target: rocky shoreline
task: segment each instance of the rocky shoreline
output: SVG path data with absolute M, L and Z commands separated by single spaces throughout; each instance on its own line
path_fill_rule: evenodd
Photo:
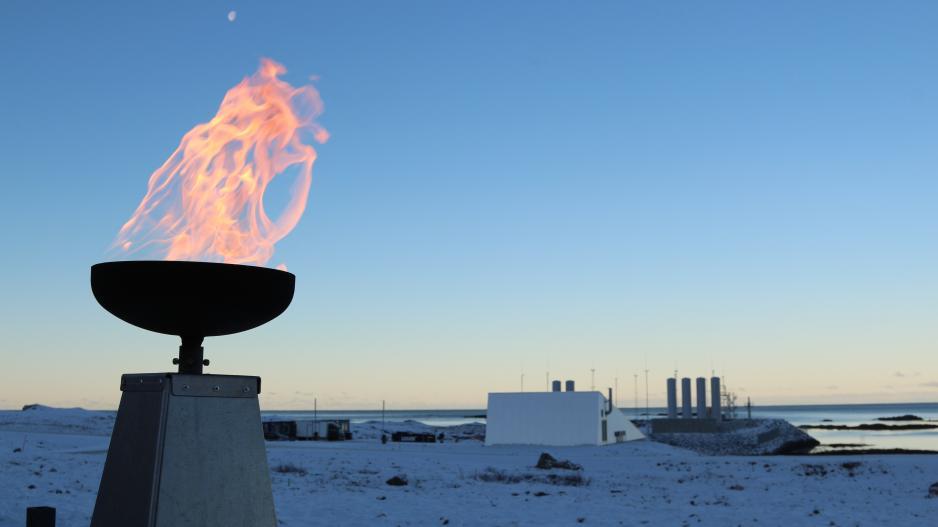
M 730 430 L 712 433 L 688 433 L 648 434 L 651 440 L 691 450 L 706 455 L 784 455 L 805 454 L 821 444 L 810 435 L 782 419 L 755 419 L 746 421 L 743 425 Z
M 897 416 L 881 417 L 877 418 L 877 421 L 925 421 L 922 417 L 916 415 L 908 414 Z
M 852 430 L 875 431 L 915 430 L 921 430 L 938 429 L 938 424 L 902 424 L 894 425 L 879 423 L 873 423 L 871 424 L 849 425 L 830 425 L 826 424 L 808 425 L 802 425 L 798 427 L 804 430 L 812 429 L 825 430 Z

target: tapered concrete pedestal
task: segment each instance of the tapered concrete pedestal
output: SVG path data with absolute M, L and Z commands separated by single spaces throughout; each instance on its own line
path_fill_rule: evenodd
M 122 395 L 91 523 L 92 527 L 130 526 L 150 527 L 276 527 L 276 522 L 258 402 L 261 378 L 249 376 L 158 374 L 123 374 L 121 384 Z

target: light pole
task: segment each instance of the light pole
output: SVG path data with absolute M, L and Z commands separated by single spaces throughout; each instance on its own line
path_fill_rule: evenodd
M 639 416 L 638 397 L 638 390 L 637 383 L 638 373 L 633 374 L 634 380 L 634 409 L 637 418 Z
M 645 374 L 645 380 L 646 402 L 646 419 L 650 419 L 649 406 L 649 394 L 648 375 L 649 371 L 647 368 L 644 370 Z

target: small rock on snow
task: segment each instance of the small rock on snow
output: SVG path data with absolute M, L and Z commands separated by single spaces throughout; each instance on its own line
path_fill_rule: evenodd
M 392 486 L 404 486 L 408 485 L 408 481 L 405 475 L 399 475 L 391 478 L 386 481 L 386 484 Z

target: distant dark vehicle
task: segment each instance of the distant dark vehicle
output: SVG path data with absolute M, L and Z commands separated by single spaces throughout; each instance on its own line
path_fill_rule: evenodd
M 263 423 L 264 436 L 266 440 L 326 440 L 331 441 L 352 440 L 349 420 L 334 419 L 336 420 L 315 420 L 268 421 Z
M 436 436 L 431 433 L 396 432 L 392 433 L 392 442 L 405 442 L 428 443 L 436 443 Z

